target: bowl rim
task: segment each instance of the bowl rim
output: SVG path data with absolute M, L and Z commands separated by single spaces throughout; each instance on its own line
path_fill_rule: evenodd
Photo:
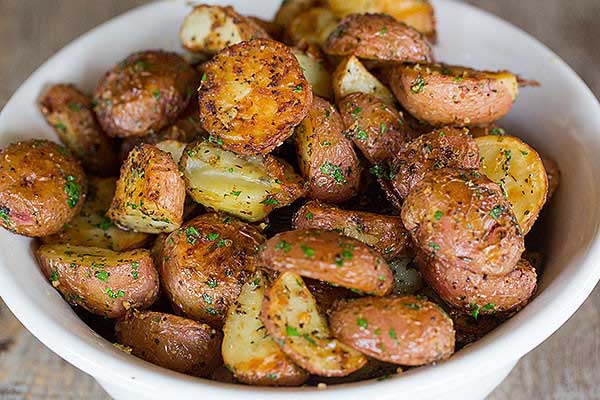
M 216 398 L 226 396 L 259 395 L 266 400 L 284 395 L 305 398 L 319 398 L 324 393 L 316 387 L 282 388 L 262 387 L 223 383 L 189 376 L 165 369 L 128 355 L 116 349 L 111 352 L 94 345 L 77 334 L 66 329 L 52 316 L 39 312 L 33 300 L 27 296 L 20 296 L 20 291 L 11 273 L 6 273 L 0 281 L 0 293 L 7 306 L 28 330 L 46 346 L 65 360 L 94 377 L 102 381 L 143 393 L 163 387 L 176 388 L 186 393 L 199 393 Z M 498 365 L 498 360 L 514 362 L 541 343 L 567 321 L 584 302 L 600 278 L 600 258 L 600 240 L 599 231 L 600 221 L 595 221 L 594 238 L 582 252 L 580 265 L 563 290 L 569 293 L 568 301 L 559 296 L 543 306 L 539 305 L 539 311 L 528 318 L 518 314 L 482 339 L 457 353 L 447 361 L 419 368 L 377 383 L 379 393 L 397 393 L 401 389 L 415 394 L 430 390 L 432 386 L 442 387 L 471 372 L 474 364 L 479 369 L 497 369 L 505 364 Z M 455 7 L 461 7 L 480 14 L 518 33 L 542 54 L 553 57 L 578 91 L 587 97 L 586 102 L 593 103 L 600 115 L 600 103 L 583 81 L 563 60 L 538 40 L 512 24 L 492 14 L 471 5 L 452 0 L 443 0 Z M 30 75 L 11 97 L 0 114 L 0 120 L 13 101 L 21 95 L 28 83 L 57 58 L 86 39 L 137 13 L 141 13 L 172 1 L 162 0 L 134 8 L 103 23 L 75 39 L 48 59 Z M 373 380 L 330 386 L 327 394 L 342 394 L 352 398 L 372 394 Z M 5 270 L 4 260 L 0 258 L 0 270 Z M 536 307 L 536 297 L 527 308 Z M 443 1 L 434 0 L 435 4 Z

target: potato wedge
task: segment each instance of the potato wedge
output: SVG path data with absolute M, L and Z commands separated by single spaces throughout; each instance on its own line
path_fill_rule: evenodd
M 91 98 L 85 95 L 72 85 L 64 84 L 58 84 L 51 87 L 44 95 L 40 101 L 41 111 L 47 121 L 54 129 L 60 139 L 82 163 L 87 172 L 104 176 L 110 176 L 116 174 L 118 170 L 118 165 L 114 147 L 114 142 L 106 136 L 99 126 L 93 111 Z
M 299 63 L 290 48 L 276 41 L 264 39 L 258 39 L 236 44 L 225 49 L 204 65 L 204 71 L 198 91 L 199 97 L 200 119 L 204 128 L 214 137 L 215 142 L 222 144 L 224 148 L 244 155 L 264 154 L 269 153 L 293 133 L 293 128 L 300 123 L 309 111 L 312 101 L 312 91 Z
M 387 295 L 391 290 L 393 285 L 393 275 L 384 259 L 373 250 L 358 240 L 344 236 L 336 232 L 313 229 L 303 229 L 280 233 L 267 240 L 258 255 L 259 262 L 271 269 L 283 272 L 290 271 L 307 277 L 324 281 L 336 285 L 379 296 Z
M 306 52 L 294 47 L 293 52 L 298 60 L 306 78 L 312 88 L 313 94 L 320 97 L 330 100 L 333 99 L 333 90 L 331 82 L 331 76 L 325 65 L 325 60 L 322 58 L 315 57 L 310 49 Z
M 287 41 L 295 45 L 303 41 L 315 45 L 322 46 L 330 34 L 337 27 L 339 20 L 328 8 L 320 7 L 314 7 L 303 12 L 294 17 L 287 26 L 286 33 Z
M 229 308 L 236 300 L 244 283 L 254 272 L 256 265 L 254 256 L 258 247 L 265 239 L 255 227 L 228 216 L 210 213 L 201 215 L 189 221 L 167 237 L 162 254 L 163 258 L 160 269 L 162 287 L 176 312 L 192 319 L 205 322 L 215 327 L 222 327 Z
M 410 366 L 419 366 L 448 358 L 454 352 L 455 336 L 452 320 L 440 307 L 429 301 L 413 296 L 393 296 L 382 298 L 362 298 L 348 301 L 332 312 L 329 317 L 332 333 L 338 340 L 360 352 L 381 361 Z
M 405 229 L 399 216 L 391 216 L 359 211 L 345 210 L 316 201 L 309 201 L 300 208 L 295 215 L 293 221 L 293 229 L 315 229 L 334 230 L 365 243 L 379 252 L 386 260 L 390 260 L 406 252 L 409 244 L 409 232 Z
M 345 58 L 339 63 L 332 76 L 332 83 L 335 97 L 338 102 L 343 98 L 352 93 L 359 92 L 371 94 L 379 98 L 388 105 L 394 105 L 396 101 L 393 95 L 388 88 L 381 83 L 375 76 L 371 74 L 361 62 L 354 56 L 350 56 Z
M 333 56 L 348 56 L 353 55 L 361 59 L 372 60 L 380 62 L 409 63 L 427 63 L 433 60 L 432 50 L 430 44 L 421 33 L 402 22 L 387 14 L 351 14 L 344 18 L 323 44 L 323 48 L 326 53 Z
M 113 201 L 107 215 L 114 223 L 123 228 L 146 233 L 172 232 L 181 225 L 185 198 L 185 185 L 180 172 L 171 155 L 152 145 L 142 144 L 133 149 L 122 166 Z
M 314 298 L 298 274 L 288 272 L 284 272 L 276 279 L 265 297 L 262 307 L 261 318 L 267 330 L 274 338 L 282 343 L 282 350 L 297 364 L 311 373 L 323 376 L 344 376 L 363 367 L 368 360 L 363 355 L 338 341 L 332 337 L 326 318 L 320 314 Z
M 55 234 L 47 236 L 41 238 L 42 243 L 53 244 L 68 244 L 82 246 L 105 248 L 116 251 L 130 250 L 142 247 L 150 241 L 151 235 L 144 233 L 125 231 L 114 225 L 106 215 L 111 203 L 116 187 L 116 178 L 110 178 L 88 177 L 88 190 L 86 200 L 79 214 L 74 217 L 62 230 Z
M 134 311 L 127 314 L 125 318 L 118 320 L 115 325 L 115 333 L 117 342 L 132 349 L 132 354 L 152 363 L 178 372 L 201 377 L 209 376 L 221 363 L 219 351 L 223 335 L 218 331 L 205 324 L 181 317 L 165 313 L 150 311 Z
M 222 347 L 223 362 L 233 371 L 235 377 L 242 382 L 262 386 L 297 386 L 303 384 L 309 377 L 308 373 L 300 368 L 288 358 L 266 329 L 263 323 L 259 318 L 265 293 L 265 287 L 268 283 L 265 276 L 258 270 L 244 285 L 237 300 L 229 309 L 223 330 L 224 336 Z
M 315 97 L 308 115 L 297 128 L 294 137 L 301 172 L 308 184 L 308 197 L 330 202 L 342 202 L 355 196 L 359 191 L 361 166 L 351 141 L 343 135 L 344 126 L 340 115 L 333 105 L 321 98 Z
M 561 173 L 558 165 L 556 161 L 550 158 L 546 157 L 542 157 L 542 161 L 547 174 L 548 185 L 548 189 L 547 200 L 553 197 L 560 184 L 561 178 Z
M 261 38 L 269 38 L 268 33 L 254 21 L 239 14 L 230 6 L 224 7 L 213 5 L 202 4 L 194 7 L 190 13 L 185 18 L 180 30 L 180 37 L 182 45 L 188 50 L 194 52 L 198 52 L 209 55 L 213 55 L 225 48 L 234 44 L 244 41 Z
M 144 309 L 152 305 L 158 297 L 159 285 L 158 274 L 153 264 L 149 251 L 141 249 L 124 252 L 116 252 L 102 248 L 56 244 L 58 245 L 42 245 L 36 252 L 40 267 L 44 274 L 69 303 L 78 305 L 94 314 L 110 318 L 123 317 L 129 308 Z
M 206 141 L 191 143 L 185 150 L 180 162 L 189 195 L 197 202 L 207 207 L 226 212 L 245 220 L 254 222 L 264 219 L 273 209 L 290 204 L 304 194 L 305 190 L 302 178 L 294 172 L 291 166 L 284 161 L 270 155 L 262 156 L 241 156 Z
M 393 67 L 390 77 L 390 87 L 398 100 L 406 110 L 418 119 L 434 126 L 452 125 L 457 126 L 486 125 L 498 120 L 509 112 L 518 94 L 518 80 L 515 75 L 507 71 L 479 71 L 464 67 L 444 65 L 398 65 Z
M 480 151 L 481 163 L 481 172 L 493 181 L 500 185 L 510 204 L 524 235 L 529 232 L 546 202 L 548 190 L 548 178 L 542 159 L 536 151 L 521 140 L 513 136 L 500 136 L 489 135 L 474 139 Z
M 508 201 L 504 196 L 499 186 L 477 171 L 445 168 L 430 172 L 409 194 L 404 201 L 401 214 L 404 225 L 410 233 L 416 248 L 433 258 L 445 268 L 455 267 L 481 274 L 496 275 L 504 275 L 513 270 L 524 250 L 524 238 Z
M 274 22 L 278 25 L 283 27 L 287 27 L 295 17 L 303 12 L 320 5 L 325 1 L 322 0 L 289 0 L 285 1 L 282 1 L 280 6 L 276 13 L 274 18 Z

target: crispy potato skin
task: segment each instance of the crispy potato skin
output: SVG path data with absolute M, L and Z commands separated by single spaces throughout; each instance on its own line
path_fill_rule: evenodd
M 118 165 L 113 142 L 102 131 L 97 122 L 93 109 L 91 99 L 72 85 L 64 84 L 58 84 L 53 86 L 45 93 L 40 102 L 40 109 L 46 120 L 54 129 L 60 139 L 82 163 L 87 171 L 96 175 L 109 176 L 116 174 L 118 170 Z
M 31 140 L 11 144 L 0 151 L 0 225 L 14 233 L 32 237 L 46 236 L 57 232 L 79 212 L 84 204 L 87 188 L 86 177 L 80 163 L 63 147 L 47 140 Z
M 94 99 L 97 105 L 95 109 L 98 120 L 103 129 L 109 136 L 116 137 L 144 136 L 154 131 L 158 131 L 173 122 L 180 113 L 184 110 L 195 90 L 198 78 L 197 73 L 186 61 L 177 54 L 163 51 L 145 51 L 132 54 L 106 73 L 95 90 Z
M 360 241 L 372 247 L 380 253 L 386 260 L 390 260 L 406 252 L 409 245 L 409 235 L 402 222 L 401 217 L 376 214 L 368 212 L 345 210 L 316 201 L 309 201 L 300 208 L 295 215 L 293 221 L 293 229 L 315 229 L 334 230 Z
M 438 260 L 420 253 L 417 257 L 417 262 L 423 278 L 445 302 L 458 309 L 471 313 L 476 306 L 480 315 L 489 314 L 499 312 L 508 312 L 520 310 L 533 295 L 537 286 L 537 275 L 534 268 L 522 258 L 511 271 L 504 275 L 490 275 L 483 273 L 476 273 L 455 265 L 443 264 Z
M 308 197 L 314 199 L 335 203 L 343 202 L 355 196 L 359 191 L 361 166 L 351 141 L 344 136 L 344 127 L 342 119 L 339 113 L 332 104 L 321 98 L 315 97 L 311 108 L 307 116 L 297 128 L 294 137 L 297 151 L 300 170 L 308 183 Z
M 266 241 L 264 248 L 258 253 L 258 260 L 269 268 L 282 272 L 291 271 L 303 276 L 328 282 L 340 286 L 380 296 L 385 295 L 391 291 L 393 284 L 393 275 L 384 259 L 373 250 L 358 240 L 344 236 L 336 232 L 312 229 L 304 229 L 280 233 Z
M 118 318 L 124 316 L 129 308 L 143 309 L 151 306 L 158 297 L 159 279 L 148 250 L 141 249 L 124 252 L 114 252 L 110 250 L 91 247 L 64 245 L 42 245 L 36 252 L 40 267 L 45 276 L 50 279 L 53 285 L 65 298 L 70 303 L 77 304 L 92 313 L 109 318 Z
M 417 184 L 430 172 L 443 167 L 479 170 L 479 150 L 476 143 L 469 134 L 468 130 L 446 127 L 421 136 L 407 143 L 400 152 L 396 154 L 390 162 L 390 170 L 394 177 L 390 184 L 394 195 L 404 199 Z
M 500 187 L 481 174 L 467 170 L 445 168 L 431 172 L 407 196 L 403 205 L 401 214 L 403 223 L 409 231 L 416 246 L 427 255 L 433 257 L 446 268 L 457 267 L 470 270 L 475 273 L 483 273 L 493 275 L 504 275 L 513 269 L 524 250 L 524 239 L 507 199 L 503 195 Z
M 293 128 L 298 125 L 309 111 L 312 101 L 312 91 L 296 58 L 290 48 L 276 41 L 264 39 L 258 39 L 236 44 L 225 49 L 204 65 L 204 73 L 198 90 L 200 118 L 203 127 L 222 142 L 223 147 L 239 154 L 252 155 L 258 153 L 267 154 L 293 134 Z
M 107 213 L 108 217 L 121 227 L 141 232 L 151 233 L 170 232 L 178 228 L 182 224 L 186 189 L 181 173 L 169 153 L 164 152 L 152 145 L 144 144 L 136 146 L 129 154 L 127 160 L 123 163 L 110 209 Z
M 561 176 L 560 170 L 557 162 L 550 158 L 546 157 L 542 157 L 542 161 L 545 169 L 546 169 L 548 186 L 547 201 L 551 199 L 558 188 L 560 184 Z
M 209 376 L 219 365 L 221 360 L 219 351 L 223 335 L 218 331 L 205 324 L 181 317 L 164 313 L 151 311 L 135 311 L 129 313 L 122 319 L 118 320 L 115 326 L 115 331 L 117 342 L 132 349 L 132 354 L 152 363 L 179 372 L 196 376 Z
M 219 328 L 223 325 L 227 311 L 239 295 L 242 286 L 255 270 L 256 265 L 254 255 L 258 246 L 263 242 L 264 238 L 257 229 L 234 218 L 218 214 L 211 213 L 201 215 L 189 221 L 180 228 L 169 235 L 165 242 L 160 270 L 162 286 L 176 312 L 195 320 L 202 321 Z
M 382 298 L 367 297 L 348 301 L 332 312 L 329 319 L 333 335 L 340 341 L 361 352 L 378 360 L 402 365 L 417 366 L 448 358 L 454 352 L 455 334 L 452 321 L 445 312 L 434 303 L 412 296 L 393 296 Z
M 331 32 L 323 46 L 326 53 L 335 56 L 346 56 L 353 55 L 363 59 L 385 62 L 410 63 L 424 63 L 431 62 L 433 58 L 431 46 L 421 33 L 402 22 L 389 15 L 383 14 L 351 14 L 344 18 L 333 32 Z
M 387 161 L 397 154 L 411 135 L 402 114 L 397 110 L 372 94 L 356 92 L 345 97 L 339 101 L 339 109 L 347 132 L 352 138 L 355 144 L 369 161 L 374 164 Z
M 390 76 L 390 88 L 403 107 L 415 117 L 434 126 L 452 125 L 457 126 L 473 126 L 490 124 L 507 114 L 511 109 L 518 92 L 518 84 L 515 76 L 505 71 L 496 72 L 478 71 L 461 67 L 433 65 L 398 65 L 393 67 Z

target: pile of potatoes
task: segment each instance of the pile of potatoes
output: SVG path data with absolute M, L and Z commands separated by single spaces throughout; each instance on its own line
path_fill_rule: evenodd
M 0 151 L 0 225 L 17 234 L 40 238 L 42 243 L 36 252 L 42 272 L 71 305 L 114 321 L 114 340 L 129 353 L 174 371 L 229 382 L 275 386 L 347 382 L 391 375 L 406 369 L 447 359 L 458 348 L 484 335 L 527 304 L 536 290 L 539 253 L 525 251 L 525 237 L 560 181 L 558 165 L 494 123 L 510 110 L 524 81 L 508 71 L 482 71 L 436 63 L 432 46 L 436 37 L 434 11 L 428 1 L 286 0 L 272 22 L 240 15 L 230 7 L 196 5 L 182 23 L 181 34 L 184 56 L 165 51 L 140 51 L 122 60 L 103 76 L 90 98 L 71 84 L 54 85 L 40 100 L 41 111 L 64 145 L 34 139 L 10 145 Z

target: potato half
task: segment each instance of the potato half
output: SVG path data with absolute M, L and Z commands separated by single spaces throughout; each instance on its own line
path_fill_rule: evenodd
M 388 88 L 381 83 L 374 75 L 370 73 L 364 65 L 354 56 L 350 56 L 345 58 L 339 63 L 332 76 L 333 82 L 332 82 L 336 100 L 339 101 L 346 96 L 352 93 L 359 92 L 371 94 L 379 98 L 389 105 L 394 105 L 396 101 L 393 95 Z
M 323 376 L 344 376 L 363 367 L 367 363 L 367 358 L 332 337 L 327 320 L 320 312 L 314 298 L 298 274 L 285 272 L 278 277 L 269 290 L 263 302 L 261 318 L 270 334 L 277 340 L 281 342 L 282 350 L 296 363 L 311 373 Z
M 322 46 L 330 34 L 337 27 L 339 20 L 328 8 L 322 7 L 314 7 L 303 12 L 294 17 L 287 26 L 286 32 L 286 36 L 291 44 L 297 44 L 303 41 L 315 45 Z

